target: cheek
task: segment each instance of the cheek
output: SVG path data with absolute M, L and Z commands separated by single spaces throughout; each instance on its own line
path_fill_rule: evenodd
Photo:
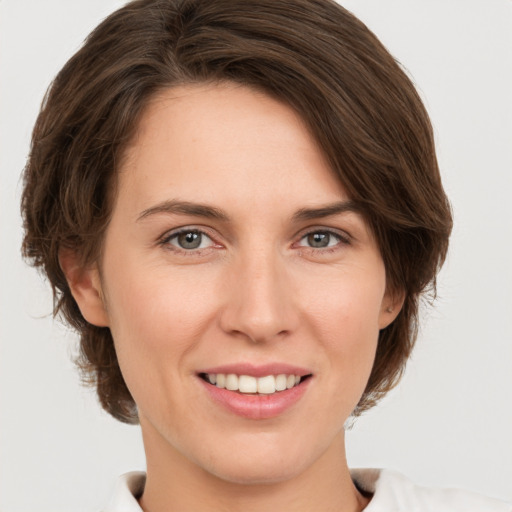
M 191 285 L 190 275 L 186 276 L 170 272 L 169 267 L 140 270 L 141 266 L 132 265 L 125 262 L 105 268 L 105 274 L 108 278 L 105 283 L 105 290 L 110 326 L 123 376 L 136 401 L 146 402 L 149 389 L 151 396 L 155 395 L 154 390 L 158 389 L 162 390 L 169 389 L 169 383 L 192 371 L 186 364 L 187 356 L 200 342 L 202 334 L 214 315 L 215 295 L 199 285 L 200 277 Z
M 339 407 L 350 412 L 357 403 L 366 386 L 373 364 L 378 343 L 380 315 L 385 288 L 384 270 L 376 266 L 377 272 L 348 272 L 339 273 L 337 278 L 320 281 L 329 284 L 310 297 L 308 304 L 304 310 L 308 323 L 314 331 L 312 335 L 322 343 L 324 359 L 323 364 L 330 368 L 330 378 L 329 385 L 335 401 L 342 402 Z
M 214 307 L 214 294 L 210 292 L 209 287 L 201 286 L 201 275 L 196 275 L 192 281 L 189 274 L 173 272 L 167 267 L 140 270 L 136 265 L 119 266 L 112 266 L 106 286 L 106 294 L 109 317 L 114 338 L 125 339 L 136 339 L 139 345 L 149 346 L 180 350 L 183 340 L 192 340 L 211 315 Z
M 361 343 L 367 342 L 373 344 L 378 335 L 382 304 L 385 292 L 385 277 L 383 265 L 376 265 L 359 268 L 350 267 L 341 269 L 337 272 L 331 272 L 330 276 L 319 276 L 308 277 L 310 283 L 304 283 L 303 290 L 310 290 L 303 294 L 304 313 L 310 316 L 311 321 L 322 333 L 322 338 L 334 348 L 350 350 L 352 346 L 361 347 Z M 321 283 L 321 287 L 314 287 L 314 282 Z

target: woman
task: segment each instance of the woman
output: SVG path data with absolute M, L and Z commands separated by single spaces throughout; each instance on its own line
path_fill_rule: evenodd
M 350 14 L 330 1 L 181 2 L 159 1 L 132 2 L 102 23 L 56 78 L 34 129 L 32 150 L 26 170 L 23 208 L 26 231 L 24 254 L 47 273 L 58 299 L 57 308 L 81 334 L 81 369 L 96 385 L 101 405 L 120 421 L 141 423 L 147 460 L 147 475 L 125 476 L 109 510 L 120 510 L 126 500 L 129 510 L 311 510 L 439 510 L 449 501 L 452 510 L 509 510 L 503 505 L 465 494 L 425 491 L 389 472 L 350 473 L 346 463 L 343 425 L 369 408 L 397 383 L 415 341 L 418 304 L 421 294 L 432 289 L 446 253 L 452 215 L 440 182 L 429 119 L 410 81 L 374 36 Z

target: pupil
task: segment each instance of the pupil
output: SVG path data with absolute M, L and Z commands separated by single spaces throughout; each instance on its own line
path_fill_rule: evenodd
M 197 232 L 187 232 L 179 235 L 178 238 L 179 245 L 183 248 L 188 249 L 193 249 L 198 248 L 201 244 L 201 234 Z
M 329 234 L 327 233 L 315 233 L 308 235 L 308 242 L 310 246 L 315 247 L 324 247 L 328 246 L 329 240 Z

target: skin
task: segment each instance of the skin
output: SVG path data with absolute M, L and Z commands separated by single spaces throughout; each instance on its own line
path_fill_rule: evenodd
M 344 424 L 363 394 L 374 360 L 379 330 L 392 323 L 400 308 L 386 291 L 385 269 L 376 242 L 361 215 L 351 210 L 316 218 L 297 218 L 297 212 L 350 200 L 298 115 L 287 106 L 263 94 L 241 86 L 228 84 L 183 86 L 165 91 L 151 101 L 121 165 L 116 199 L 99 267 L 79 268 L 75 254 L 62 254 L 61 263 L 81 310 L 88 322 L 111 328 L 123 376 L 137 404 L 147 458 L 147 483 L 140 504 L 146 511 L 271 510 L 361 511 L 368 501 L 359 494 L 351 479 L 345 456 Z M 284 362 L 307 368 L 312 374 L 307 390 L 297 403 L 278 417 L 261 420 L 243 418 L 224 409 L 210 399 L 197 375 L 197 369 L 242 362 L 257 364 Z M 216 219 L 198 212 L 169 211 L 169 201 L 208 205 L 223 214 Z M 179 228 L 204 232 L 200 249 L 180 248 Z M 326 247 L 311 247 L 311 232 L 329 242 Z

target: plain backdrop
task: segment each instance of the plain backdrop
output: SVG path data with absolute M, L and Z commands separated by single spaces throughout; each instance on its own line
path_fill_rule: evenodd
M 408 70 L 425 101 L 434 125 L 441 169 L 455 215 L 455 227 L 448 261 L 439 279 L 439 298 L 435 308 L 425 311 L 421 336 L 402 383 L 375 409 L 359 419 L 347 434 L 349 465 L 396 468 L 419 483 L 464 488 L 512 501 L 512 10 L 511 0 L 348 0 L 342 3 L 360 17 Z M 0 369 L 0 511 L 5 512 L 59 512 L 99 510 L 106 501 L 118 474 L 145 467 L 139 428 L 118 423 L 99 409 L 93 391 L 81 387 L 71 359 L 76 349 L 76 336 L 51 318 L 52 303 L 48 284 L 22 262 L 19 251 L 22 235 L 19 211 L 20 175 L 27 154 L 31 130 L 47 85 L 98 22 L 124 2 L 115 0 L 0 0 L 0 222 L 0 332 L 1 340 Z

